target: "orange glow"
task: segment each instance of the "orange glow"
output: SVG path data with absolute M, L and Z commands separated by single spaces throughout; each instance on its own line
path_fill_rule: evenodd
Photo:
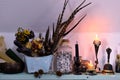
M 93 66 L 91 59 L 89 65 L 92 66 Z
M 92 62 L 91 59 L 89 65 L 88 63 L 88 68 L 89 70 L 94 69 L 94 67 Z
M 76 30 L 75 28 L 75 32 L 96 32 L 94 33 L 98 32 L 96 33 L 101 32 L 108 32 L 112 30 L 112 25 L 113 21 L 106 15 L 105 17 L 105 14 L 103 14 L 99 12 L 100 13 L 97 13 L 93 14 L 95 13 L 87 15 L 87 17 L 78 25 L 79 27 L 78 26 Z

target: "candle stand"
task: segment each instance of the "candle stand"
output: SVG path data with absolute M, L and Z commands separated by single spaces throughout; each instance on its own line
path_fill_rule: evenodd
M 101 69 L 97 66 L 99 62 L 98 61 L 98 57 L 97 57 L 100 44 L 101 46 L 101 41 L 97 40 L 94 40 L 93 45 L 94 43 L 95 51 L 96 58 L 95 65 L 95 69 L 99 68 L 97 69 L 99 70 Z
M 83 74 L 81 72 L 81 68 L 80 70 L 81 63 L 78 57 L 74 57 L 74 74 L 79 75 Z
M 81 62 L 79 56 L 79 47 L 77 42 L 75 45 L 75 51 L 74 64 L 73 66 L 74 74 L 79 75 L 81 75 L 81 68 L 80 70 Z

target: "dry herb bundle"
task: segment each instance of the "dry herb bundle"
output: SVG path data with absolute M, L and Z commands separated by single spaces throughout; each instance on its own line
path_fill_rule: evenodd
M 78 22 L 75 23 L 73 27 L 69 28 L 68 28 L 71 23 L 72 23 L 74 19 L 76 14 L 81 10 L 91 4 L 91 2 L 87 3 L 88 4 L 82 5 L 87 1 L 85 0 L 76 7 L 68 18 L 67 20 L 63 21 L 64 14 L 68 3 L 69 1 L 70 0 L 65 0 L 61 14 L 59 14 L 59 17 L 58 15 L 56 26 L 53 22 L 53 27 L 52 25 L 53 29 L 52 36 L 50 35 L 50 31 L 49 26 L 46 32 L 45 38 L 44 36 L 43 38 L 41 32 L 39 35 L 39 39 L 34 39 L 34 35 L 35 36 L 33 31 L 30 31 L 26 29 L 18 28 L 18 32 L 15 34 L 16 38 L 16 40 L 14 42 L 15 45 L 18 46 L 17 51 L 20 52 L 24 53 L 25 55 L 32 56 L 46 56 L 54 53 L 57 49 L 61 42 L 63 38 L 64 37 L 72 31 L 86 16 L 86 14 L 81 17 L 78 21 Z M 32 41 L 29 41 L 29 39 L 32 39 Z
M 59 14 L 56 25 L 53 23 L 53 28 L 52 39 L 50 36 L 49 26 L 46 32 L 45 41 L 44 43 L 45 51 L 48 52 L 48 48 L 50 52 L 51 50 L 51 53 L 54 53 L 57 49 L 63 38 L 65 36 L 69 33 L 76 27 L 77 27 L 77 26 L 86 16 L 86 14 L 80 18 L 76 24 L 74 24 L 74 26 L 68 30 L 67 30 L 70 24 L 74 19 L 76 14 L 84 8 L 91 4 L 91 2 L 88 3 L 84 5 L 84 3 L 87 1 L 85 0 L 76 7 L 74 11 L 73 9 L 73 11 L 66 21 L 63 21 L 64 14 L 66 9 L 67 3 L 68 5 L 69 0 L 65 0 L 63 8 L 61 14 Z

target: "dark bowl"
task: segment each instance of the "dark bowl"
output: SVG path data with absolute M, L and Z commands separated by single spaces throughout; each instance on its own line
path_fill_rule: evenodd
M 0 63 L 0 72 L 8 74 L 12 74 L 24 72 L 23 71 L 25 67 L 24 64 L 19 63 L 15 62 L 17 63 L 10 63 L 4 62 L 6 63 Z

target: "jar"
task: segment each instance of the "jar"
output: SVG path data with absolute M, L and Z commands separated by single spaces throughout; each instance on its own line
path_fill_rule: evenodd
M 72 49 L 69 44 L 69 40 L 67 39 L 63 39 L 60 46 L 58 47 L 55 57 L 55 63 L 56 67 L 55 65 L 55 71 L 59 71 L 63 73 L 68 73 L 72 72 Z

